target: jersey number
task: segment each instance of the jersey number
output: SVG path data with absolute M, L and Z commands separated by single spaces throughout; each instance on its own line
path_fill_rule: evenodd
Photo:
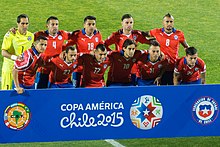
M 94 50 L 94 43 L 88 43 L 88 50 Z
M 123 70 L 124 69 L 129 69 L 130 65 L 131 64 L 124 64 Z
M 170 39 L 166 39 L 166 46 L 169 46 L 170 44 Z
M 65 75 L 70 74 L 70 70 L 64 70 L 63 74 Z
M 56 50 L 56 41 L 53 41 L 53 46 Z
M 94 73 L 97 74 L 98 74 L 101 69 L 102 68 L 99 68 L 95 67 Z

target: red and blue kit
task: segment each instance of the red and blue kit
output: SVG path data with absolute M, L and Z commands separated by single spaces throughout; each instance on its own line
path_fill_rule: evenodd
M 34 48 L 33 48 L 26 50 L 22 55 L 23 59 L 22 61 L 16 60 L 14 64 L 15 67 L 18 71 L 18 76 L 19 84 L 21 84 L 25 86 L 32 86 L 34 84 L 36 72 L 38 67 L 43 66 L 45 64 L 46 56 L 42 55 L 44 54 L 39 54 L 37 50 Z
M 107 49 L 108 50 L 112 50 L 109 47 L 110 45 L 115 44 L 115 50 L 118 51 L 122 50 L 122 48 L 123 44 L 126 39 L 130 39 L 135 41 L 137 43 L 139 42 L 143 44 L 150 44 L 150 41 L 146 39 L 146 37 L 142 35 L 141 31 L 137 30 L 132 30 L 131 34 L 129 35 L 127 35 L 123 34 L 123 30 L 121 29 L 116 32 L 112 33 L 105 41 L 105 45 Z
M 164 60 L 160 58 L 155 62 L 151 62 L 150 59 L 150 55 L 148 54 L 143 54 L 140 58 L 138 62 L 137 61 L 138 70 L 137 77 L 142 79 L 143 80 L 150 80 L 154 79 L 158 77 L 162 70 L 166 68 L 167 64 L 168 61 L 165 58 Z
M 180 44 L 181 42 L 182 44 L 185 40 L 185 38 L 183 32 L 179 30 L 177 30 L 173 28 L 173 32 L 171 34 L 167 34 L 164 30 L 164 28 L 158 28 L 150 31 L 150 35 L 156 38 L 156 39 L 160 44 L 160 48 L 163 53 L 168 56 L 169 65 L 167 69 L 169 71 L 173 71 L 175 64 L 178 58 L 178 52 Z
M 174 72 L 180 74 L 181 80 L 181 82 L 191 82 L 196 81 L 200 79 L 200 73 L 205 73 L 206 71 L 206 66 L 204 61 L 200 58 L 198 58 L 194 67 L 189 67 L 191 66 L 187 65 L 187 61 L 185 57 L 182 57 L 182 58 L 178 60 L 176 66 L 174 70 Z
M 96 60 L 94 56 L 89 54 L 82 54 L 78 59 L 78 65 L 79 65 L 83 66 L 82 81 L 82 87 L 103 87 L 105 86 L 104 75 L 105 72 L 110 65 L 111 64 L 108 58 L 106 58 L 106 60 L 104 62 L 100 63 Z
M 67 41 L 69 42 L 64 46 L 69 46 L 76 45 L 77 51 L 79 53 L 88 53 L 96 48 L 96 47 L 99 43 L 103 43 L 102 41 L 102 37 L 101 33 L 97 30 L 95 30 L 93 35 L 91 36 L 86 35 L 85 29 L 81 29 L 83 30 L 78 30 L 73 32 L 70 38 L 71 39 Z
M 47 56 L 53 57 L 58 55 L 62 52 L 63 46 L 65 42 L 65 40 L 68 40 L 70 36 L 70 33 L 63 30 L 59 30 L 56 36 L 51 36 L 48 31 L 48 30 L 44 31 L 40 31 L 35 33 L 34 35 L 35 39 L 39 36 L 43 36 L 47 37 L 48 41 L 47 39 L 47 46 L 45 52 L 43 53 Z M 42 69 L 41 67 L 38 71 L 45 74 L 49 74 L 50 72 L 51 71 L 44 67 Z
M 49 79 L 50 83 L 57 84 L 62 84 L 71 83 L 71 76 L 73 71 L 75 70 L 77 66 L 77 62 L 68 63 L 64 61 L 64 60 L 59 57 L 56 57 L 54 58 L 50 61 L 52 65 L 51 72 L 49 76 Z
M 124 57 L 124 53 L 122 49 L 120 52 L 116 51 L 112 52 L 109 56 L 110 61 L 111 59 L 112 65 L 110 68 L 108 75 L 108 82 L 113 83 L 130 83 L 131 81 L 131 70 L 133 66 L 137 61 L 140 57 L 142 53 L 140 50 L 136 50 L 133 57 L 132 58 L 128 58 Z

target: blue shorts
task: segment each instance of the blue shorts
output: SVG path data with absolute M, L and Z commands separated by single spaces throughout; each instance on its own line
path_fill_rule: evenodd
M 174 85 L 173 82 L 173 76 L 174 72 L 172 71 L 165 71 L 161 79 L 161 85 Z
M 180 85 L 184 85 L 193 84 L 201 84 L 201 79 L 198 79 L 198 80 L 190 82 L 181 82 Z
M 109 81 L 107 83 L 107 87 L 111 87 L 124 86 L 134 86 L 133 83 L 113 83 Z
M 19 86 L 25 89 L 35 89 L 35 84 L 34 84 L 30 86 L 26 86 L 22 84 L 19 84 Z M 13 86 L 12 84 L 14 90 L 15 86 L 13 83 Z
M 37 73 L 35 81 L 37 84 L 37 89 L 39 89 L 48 88 L 49 78 L 49 74 L 45 74 L 38 72 Z
M 139 78 L 137 78 L 137 85 L 140 86 L 145 86 L 156 85 L 154 83 L 155 79 L 143 80 Z
M 72 76 L 73 87 L 78 88 L 76 87 L 80 87 L 81 83 L 80 85 L 82 73 L 80 72 L 74 72 L 73 71 Z
M 60 84 L 56 84 L 50 83 L 49 86 L 49 88 L 74 88 L 73 84 L 71 83 Z

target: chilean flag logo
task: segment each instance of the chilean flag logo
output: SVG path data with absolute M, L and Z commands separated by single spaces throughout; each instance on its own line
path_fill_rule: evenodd
M 209 117 L 212 113 L 211 109 L 211 105 L 200 105 L 199 108 L 199 115 L 204 118 Z

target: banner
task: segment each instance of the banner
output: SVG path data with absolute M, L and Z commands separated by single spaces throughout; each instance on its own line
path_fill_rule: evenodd
M 22 95 L 18 95 L 15 91 L 0 91 L 0 143 L 27 142 L 41 142 L 60 141 L 83 140 L 118 139 L 141 138 L 181 137 L 202 136 L 220 136 L 220 118 L 218 118 L 220 98 L 220 85 L 194 85 L 190 86 L 160 86 L 138 87 L 99 88 L 58 89 L 38 90 L 26 90 Z

